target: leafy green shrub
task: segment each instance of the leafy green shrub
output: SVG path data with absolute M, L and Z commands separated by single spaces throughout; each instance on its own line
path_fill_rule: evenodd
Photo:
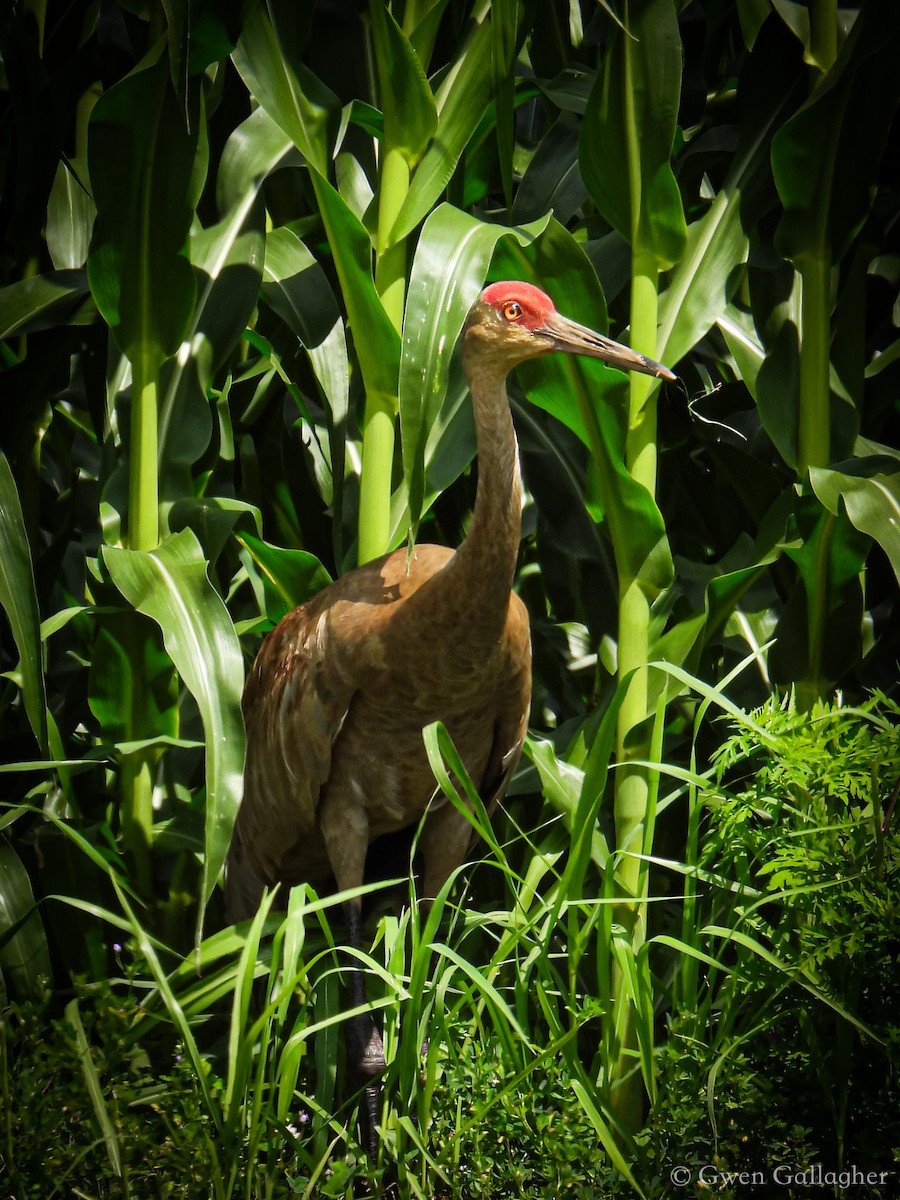
M 634 1194 L 594 1149 L 597 1133 L 573 1095 L 569 1073 L 564 1063 L 554 1059 L 507 1093 L 504 1089 L 510 1082 L 509 1062 L 497 1037 L 478 1042 L 470 1041 L 447 1062 L 436 1102 L 430 1137 L 431 1150 L 451 1180 L 451 1186 L 438 1194 L 456 1200 L 501 1200 L 523 1197 L 569 1197 L 573 1200 L 593 1200 L 597 1197 Z M 467 1118 L 493 1096 L 498 1099 L 481 1122 L 472 1122 Z
M 710 879 L 735 882 L 736 890 L 715 887 L 707 899 L 708 1004 L 675 1015 L 664 1050 L 660 1086 L 663 1099 L 650 1124 L 665 1161 L 711 1161 L 711 1153 L 732 1169 L 753 1169 L 782 1160 L 794 1165 L 855 1163 L 887 1170 L 900 1154 L 896 1114 L 900 1106 L 900 990 L 898 916 L 900 853 L 893 807 L 900 781 L 900 706 L 879 693 L 855 708 L 835 702 L 800 713 L 791 700 L 773 699 L 736 727 L 715 757 L 716 781 L 704 797 L 709 819 L 699 863 Z
M 74 1196 L 77 1189 L 96 1197 L 154 1196 L 188 1200 L 211 1193 L 209 1183 L 216 1168 L 211 1126 L 192 1067 L 170 1043 L 166 1064 L 154 1071 L 145 1043 L 135 1039 L 135 1025 L 142 1015 L 136 1001 L 118 996 L 107 983 L 82 989 L 74 1016 L 54 1017 L 39 1003 L 7 1006 L 0 1023 L 5 1134 L 0 1153 L 8 1194 L 19 1200 Z M 85 1069 L 85 1045 L 79 1045 L 79 1026 L 87 1040 L 90 1073 L 99 1089 L 93 1094 Z M 98 1116 L 98 1105 L 109 1117 L 112 1135 L 105 1138 Z

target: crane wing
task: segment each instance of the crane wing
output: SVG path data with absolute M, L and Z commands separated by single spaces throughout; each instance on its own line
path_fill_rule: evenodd
M 244 795 L 234 834 L 254 872 L 263 880 L 271 883 L 295 872 L 283 869 L 289 857 L 305 861 L 305 877 L 312 880 L 330 870 L 326 852 L 315 822 L 320 793 L 331 772 L 333 746 L 349 710 L 355 689 L 335 669 L 335 656 L 329 653 L 328 608 L 314 601 L 291 612 L 264 641 L 247 679 L 242 702 L 247 734 L 247 753 L 244 778 Z

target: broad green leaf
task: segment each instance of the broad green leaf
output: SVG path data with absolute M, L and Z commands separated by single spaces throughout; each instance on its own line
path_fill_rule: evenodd
M 331 444 L 329 467 L 334 490 L 331 499 L 338 521 L 340 510 L 339 499 L 349 401 L 349 368 L 345 333 L 341 315 L 324 270 L 301 240 L 288 228 L 271 230 L 266 240 L 263 298 L 285 322 L 304 346 L 325 399 Z
M 36 907 L 28 874 L 19 857 L 4 837 L 0 837 L 0 994 L 5 983 L 18 998 L 40 1001 L 46 988 L 52 981 L 52 971 L 48 946 L 42 922 Z
M 0 604 L 6 613 L 19 653 L 24 707 L 39 745 L 44 752 L 48 753 L 46 708 L 39 611 L 29 543 L 15 481 L 5 455 L 0 450 Z
M 633 252 L 652 257 L 660 269 L 666 269 L 681 258 L 686 234 L 681 197 L 669 162 L 676 127 L 681 86 L 682 50 L 674 0 L 626 0 L 621 13 L 627 33 L 613 29 L 588 104 L 581 132 L 581 161 L 586 187 L 603 215 L 632 247 Z
M 740 375 L 754 400 L 757 400 L 757 377 L 761 366 L 765 358 L 765 353 L 751 316 L 731 305 L 726 305 L 725 311 L 716 319 L 716 324 L 723 336 Z
M 146 729 L 153 729 L 157 735 L 175 737 L 178 731 L 178 692 L 170 658 L 164 651 L 158 629 L 150 622 L 130 611 L 95 613 L 94 620 L 96 633 L 91 650 L 91 660 L 88 678 L 88 705 L 98 724 L 102 740 L 110 745 L 144 738 Z
M 792 468 L 797 465 L 800 416 L 800 350 L 801 284 L 800 275 L 787 269 L 780 273 L 758 273 L 751 277 L 751 297 L 756 327 L 765 349 L 765 356 L 756 375 L 756 396 L 759 416 L 764 428 L 784 461 Z
M 397 391 L 397 365 L 399 361 L 399 338 L 380 301 L 373 281 L 371 241 L 363 225 L 328 181 L 327 176 L 340 108 L 335 97 L 299 63 L 294 66 L 269 18 L 260 7 L 246 25 L 234 56 L 235 65 L 258 102 L 290 137 L 306 159 L 341 286 L 361 368 L 367 392 L 395 398 Z
M 193 233 L 190 244 L 197 286 L 196 299 L 178 356 L 165 367 L 161 377 L 158 437 L 158 453 L 161 501 L 166 502 L 191 492 L 189 469 L 205 453 L 212 430 L 212 416 L 207 394 L 214 373 L 238 345 L 257 304 L 265 250 L 263 205 L 256 197 L 264 177 L 260 176 L 248 187 L 237 206 L 216 226 Z
M 685 252 L 659 300 L 658 354 L 661 360 L 674 367 L 726 311 L 733 290 L 738 282 L 738 268 L 746 259 L 749 243 L 741 223 L 739 185 L 726 185 L 716 196 L 708 213 L 688 228 Z
M 78 269 L 49 272 L 24 279 L 0 289 L 0 338 L 58 326 L 73 312 L 89 291 L 86 272 Z
M 578 156 L 578 123 L 563 113 L 544 135 L 517 189 L 512 214 L 513 221 L 529 220 L 551 211 L 559 222 L 566 225 L 580 210 L 587 196 Z
M 874 197 L 879 162 L 886 147 L 887 133 L 898 101 L 897 72 L 900 67 L 900 11 L 892 0 L 870 0 L 862 6 L 839 56 L 802 107 L 776 134 L 772 148 L 772 169 L 784 210 L 775 238 L 778 251 L 797 265 L 828 252 L 829 262 L 840 259 L 863 223 Z
M 198 930 L 202 927 L 203 913 L 223 865 L 242 789 L 244 734 L 239 702 L 243 684 L 243 661 L 235 630 L 224 604 L 208 580 L 206 563 L 195 535 L 188 529 L 165 539 L 157 549 L 146 553 L 105 546 L 102 555 L 115 585 L 133 606 L 159 624 L 168 653 L 200 710 L 206 741 L 206 836 Z
M 185 528 L 192 529 L 204 551 L 204 555 L 210 564 L 215 564 L 237 526 L 255 529 L 258 534 L 262 532 L 262 515 L 257 507 L 244 501 L 227 497 L 204 496 L 196 498 L 190 497 L 175 502 L 168 514 L 168 524 L 171 532 L 178 532 Z
M 453 353 L 449 366 L 449 375 L 446 392 L 425 438 L 424 461 L 425 488 L 419 517 L 430 508 L 436 498 L 459 477 L 473 461 L 476 450 L 476 442 L 473 411 L 468 398 L 468 386 L 464 377 L 458 355 Z M 391 496 L 391 510 L 389 547 L 395 548 L 407 540 L 414 523 L 409 505 L 409 491 L 405 478 Z
M 340 107 L 336 96 L 298 60 L 295 45 L 285 44 L 265 5 L 255 7 L 245 25 L 233 56 L 234 64 L 252 95 L 295 144 L 311 167 L 321 175 L 327 175 L 336 136 Z
M 86 165 L 75 159 L 60 162 L 51 191 L 48 203 L 46 231 L 47 248 L 54 266 L 58 270 L 83 268 L 87 260 L 96 209 L 92 197 L 83 180 L 86 175 Z
M 373 279 L 371 242 L 367 231 L 342 198 L 326 179 L 311 170 L 310 173 L 331 249 L 366 390 L 388 397 L 396 397 L 400 355 L 400 338 L 381 302 Z
M 315 556 L 305 551 L 277 547 L 249 534 L 237 534 L 237 540 L 246 550 L 259 569 L 263 582 L 267 616 L 274 624 L 294 608 L 308 600 L 332 581 L 329 574 Z
M 433 96 L 421 63 L 409 40 L 381 0 L 370 0 L 370 14 L 384 120 L 384 150 L 400 150 L 410 167 L 414 167 L 421 158 L 437 125 L 437 114 Z
M 879 544 L 887 556 L 900 584 L 900 472 L 896 460 L 888 458 L 856 459 L 836 466 L 832 469 L 811 468 L 810 481 L 819 500 L 831 513 L 838 515 L 842 499 L 847 515 L 854 526 Z
M 492 44 L 489 20 L 485 19 L 478 24 L 469 40 L 461 45 L 456 58 L 443 77 L 435 96 L 438 114 L 438 126 L 429 146 L 415 171 L 407 194 L 391 232 L 392 243 L 402 240 L 426 217 L 443 192 L 472 136 L 482 119 L 490 97 Z
M 589 858 L 601 873 L 606 870 L 610 855 L 608 843 L 596 824 L 596 813 L 599 803 L 594 809 L 590 824 L 581 821 L 586 793 L 584 772 L 559 757 L 551 742 L 526 736 L 524 752 L 537 769 L 541 782 L 542 793 L 551 806 L 560 813 L 573 841 L 573 849 L 578 860 L 572 859 L 568 872 L 582 880 Z
M 225 214 L 237 211 L 246 201 L 248 194 L 255 194 L 264 179 L 276 170 L 293 162 L 298 166 L 302 161 L 291 138 L 272 118 L 264 107 L 258 107 L 232 132 L 223 150 L 216 179 L 216 198 L 219 212 Z
M 185 252 L 197 194 L 197 167 L 199 111 L 195 100 L 190 133 L 185 129 L 184 115 L 173 92 L 167 64 L 157 52 L 102 96 L 92 111 L 90 123 L 89 161 L 92 188 L 98 212 L 88 270 L 91 291 L 118 344 L 131 361 L 161 362 L 176 351 L 187 330 L 195 300 L 195 277 Z

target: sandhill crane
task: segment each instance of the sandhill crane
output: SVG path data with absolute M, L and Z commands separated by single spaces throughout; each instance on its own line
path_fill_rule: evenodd
M 420 544 L 408 560 L 406 547 L 352 570 L 285 617 L 264 641 L 250 672 L 242 700 L 248 741 L 242 800 L 228 861 L 227 908 L 233 922 L 255 913 L 264 884 L 309 882 L 320 890 L 348 890 L 362 885 L 368 850 L 382 835 L 417 826 L 428 809 L 419 843 L 423 867 L 420 895 L 432 899 L 471 848 L 472 827 L 450 802 L 433 801 L 435 782 L 423 745 L 422 728 L 439 719 L 445 724 L 489 811 L 502 798 L 521 753 L 530 706 L 531 660 L 529 621 L 525 607 L 512 590 L 521 533 L 521 496 L 517 444 L 506 392 L 506 376 L 518 363 L 557 351 L 594 357 L 618 368 L 674 380 L 669 369 L 559 314 L 549 296 L 526 282 L 497 282 L 485 288 L 471 310 L 462 334 L 462 360 L 474 407 L 478 455 L 478 484 L 470 531 L 459 549 Z M 365 1017 L 347 1023 L 348 1056 L 366 1087 L 370 1149 L 373 1137 L 377 1088 L 370 1083 L 384 1067 L 382 1042 L 372 1019 Z M 349 944 L 361 948 L 361 900 L 346 903 Z M 349 982 L 354 1006 L 365 1004 L 364 978 L 353 970 Z

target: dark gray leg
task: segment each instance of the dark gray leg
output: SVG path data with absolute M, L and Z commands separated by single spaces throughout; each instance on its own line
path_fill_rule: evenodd
M 346 1040 L 348 1060 L 355 1075 L 355 1083 L 364 1089 L 360 1105 L 360 1138 L 372 1160 L 377 1159 L 378 1143 L 377 1127 L 381 1093 L 379 1077 L 385 1066 L 382 1040 L 373 1018 L 368 1014 L 360 1014 L 347 1022 Z M 357 899 L 345 905 L 349 945 L 358 950 L 362 949 L 361 920 L 361 901 Z M 357 962 L 350 964 L 348 990 L 353 1008 L 364 1005 L 367 1001 L 364 976 Z

